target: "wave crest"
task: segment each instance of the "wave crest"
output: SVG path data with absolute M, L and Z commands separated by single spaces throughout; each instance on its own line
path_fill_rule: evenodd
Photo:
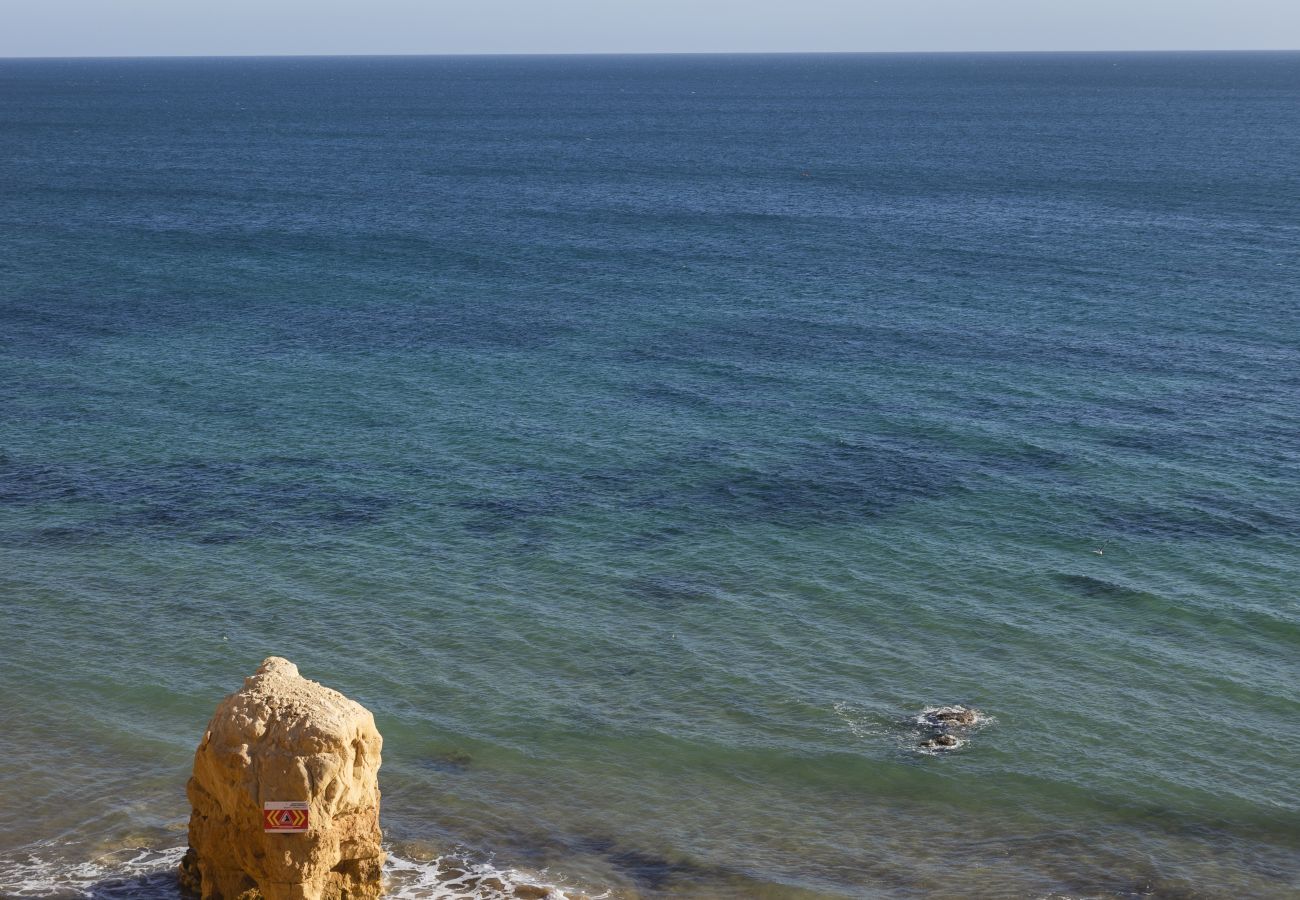
M 186 849 L 182 846 L 158 850 L 144 847 L 124 847 L 81 862 L 69 861 L 69 849 L 44 856 L 34 853 L 0 861 L 0 895 L 9 898 L 41 898 L 45 900 L 73 900 L 78 897 L 99 900 L 176 900 L 181 896 L 175 872 Z M 609 893 L 592 896 L 550 882 L 536 874 L 494 866 L 491 861 L 475 862 L 454 854 L 445 854 L 424 862 L 404 857 L 387 848 L 384 897 L 396 900 L 599 900 Z

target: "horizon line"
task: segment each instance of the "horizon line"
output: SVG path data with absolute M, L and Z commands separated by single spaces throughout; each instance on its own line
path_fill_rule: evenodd
M 1180 48 L 1124 49 L 1107 48 L 1071 49 L 1023 49 L 865 50 L 645 50 L 635 51 L 613 50 L 529 50 L 416 52 L 359 50 L 321 51 L 293 51 L 257 53 L 91 54 L 61 54 L 0 55 L 0 61 L 25 60 L 232 59 L 337 58 L 431 58 L 454 57 L 553 57 L 610 56 L 714 56 L 903 55 L 1110 54 L 1208 54 L 1297 53 L 1300 47 L 1243 47 L 1239 48 Z

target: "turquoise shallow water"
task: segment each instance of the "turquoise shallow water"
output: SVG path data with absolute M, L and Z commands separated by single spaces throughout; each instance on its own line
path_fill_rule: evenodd
M 371 707 L 385 736 L 384 825 L 399 859 L 393 888 L 415 898 L 420 861 L 447 852 L 614 897 L 1285 897 L 1300 888 L 1297 789 L 1300 532 L 1300 172 L 1300 54 L 17 61 L 0 62 L 0 725 L 0 894 L 170 897 L 169 853 L 184 841 L 186 767 L 210 711 L 265 655 L 278 654 Z M 910 716 L 939 703 L 970 703 L 993 719 L 952 754 L 919 754 Z

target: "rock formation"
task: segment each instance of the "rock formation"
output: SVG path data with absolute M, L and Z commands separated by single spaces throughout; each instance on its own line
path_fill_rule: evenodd
M 969 727 L 977 724 L 979 717 L 979 711 L 962 706 L 948 706 L 924 710 L 919 717 L 923 723 L 932 727 Z
M 927 708 L 913 718 L 912 723 L 920 733 L 919 747 L 925 751 L 942 752 L 958 749 L 966 744 L 966 740 L 957 735 L 966 735 L 989 721 L 979 710 L 959 705 Z
M 370 712 L 342 694 L 301 677 L 294 663 L 272 656 L 218 707 L 197 750 L 187 792 L 192 808 L 189 829 L 189 850 L 181 864 L 181 887 L 205 900 L 366 900 L 379 897 L 383 852 L 380 845 L 378 772 L 382 741 Z M 266 822 L 267 804 L 295 804 L 301 807 Z M 269 827 L 306 828 L 301 832 L 264 830 Z
M 945 733 L 941 733 L 922 741 L 919 745 L 923 748 L 935 750 L 955 749 L 965 743 L 953 735 Z

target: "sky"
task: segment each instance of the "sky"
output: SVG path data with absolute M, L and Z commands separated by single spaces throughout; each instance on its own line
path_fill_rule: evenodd
M 637 52 L 1300 49 L 1300 0 L 0 0 L 0 57 L 43 56 L 253 55 L 319 53 L 384 53 Z

